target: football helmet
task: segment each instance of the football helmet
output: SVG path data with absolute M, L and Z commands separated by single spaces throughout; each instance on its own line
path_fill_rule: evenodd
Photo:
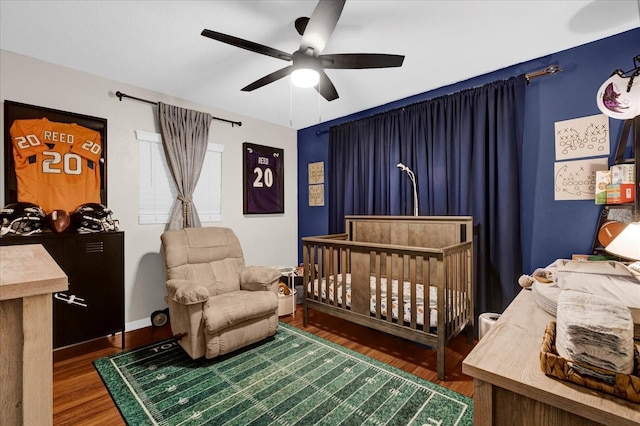
M 18 235 L 30 235 L 41 232 L 45 224 L 46 215 L 43 209 L 37 205 L 29 202 L 18 202 L 8 204 L 0 210 L 0 236 L 11 234 Z
M 640 113 L 640 68 L 635 68 L 631 75 L 627 75 L 621 70 L 616 70 L 601 86 L 597 93 L 596 102 L 598 107 L 602 113 L 611 118 L 623 120 L 632 119 Z
M 71 215 L 71 222 L 80 233 L 91 233 L 109 231 L 114 231 L 119 229 L 119 225 L 118 221 L 112 218 L 112 211 L 105 206 L 99 203 L 85 203 L 76 208 L 76 209 Z

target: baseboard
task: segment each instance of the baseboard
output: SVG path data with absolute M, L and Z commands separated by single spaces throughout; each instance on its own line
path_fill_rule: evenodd
M 125 329 L 127 332 L 151 326 L 151 319 L 152 318 L 148 317 L 135 321 L 129 322 L 125 324 Z

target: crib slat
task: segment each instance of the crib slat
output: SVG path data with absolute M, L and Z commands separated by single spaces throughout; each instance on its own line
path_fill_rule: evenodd
M 460 324 L 460 314 L 458 310 L 460 299 L 460 274 L 458 264 L 459 257 L 457 252 L 451 256 L 450 265 L 451 270 L 449 271 L 449 275 L 451 275 L 451 292 L 452 302 L 447 306 L 452 306 L 456 309 L 451 309 L 449 316 L 454 319 L 453 324 L 454 324 L 449 334 L 450 336 L 458 330 L 462 324 Z
M 309 279 L 308 266 L 310 264 L 309 251 L 309 245 L 303 242 L 303 326 L 306 328 L 308 325 L 308 309 L 307 298 L 309 297 L 308 290 Z
M 305 275 L 309 274 L 310 293 L 311 295 L 310 297 L 315 299 L 315 287 L 317 277 L 316 272 L 315 264 L 316 266 L 315 254 L 317 249 L 317 245 L 313 244 L 308 245 L 309 257 L 309 263 L 305 265 Z
M 396 275 L 395 275 L 397 283 L 396 298 L 397 296 L 397 323 L 403 325 L 404 323 L 404 304 L 403 306 L 404 298 L 404 289 L 405 273 L 407 257 L 404 255 L 399 255 L 399 267 L 400 269 Z
M 374 266 L 375 288 L 374 296 L 375 306 L 375 317 L 380 320 L 381 317 L 381 291 L 380 287 L 381 279 L 381 273 L 383 257 L 379 252 L 377 255 L 373 256 Z
M 329 270 L 327 274 L 333 281 L 333 285 L 332 294 L 329 298 L 330 301 L 333 300 L 333 305 L 338 307 L 338 285 L 339 287 L 337 268 L 336 263 L 337 265 L 337 258 L 336 260 L 337 253 L 336 249 L 332 246 L 330 247 L 329 266 Z
M 397 308 L 396 320 L 399 324 L 403 324 L 399 320 L 402 316 L 401 312 L 403 312 L 403 307 L 400 303 L 401 298 L 400 293 L 400 289 L 403 287 L 399 284 L 404 282 L 407 268 L 406 267 L 406 260 L 404 254 L 398 254 L 398 260 L 397 264 L 398 270 L 394 274 L 392 278 L 396 278 L 397 284 L 396 296 L 397 300 L 396 302 Z
M 429 331 L 430 327 L 431 310 L 430 307 L 431 284 L 429 280 L 429 276 L 428 259 L 424 257 L 422 259 L 422 271 L 423 297 L 423 326 L 425 331 Z
M 410 284 L 409 288 L 410 294 L 410 316 L 409 320 L 411 329 L 416 329 L 416 319 L 417 315 L 416 302 L 417 294 L 416 290 L 417 284 L 417 277 L 418 257 L 411 256 L 410 261 Z
M 351 297 L 352 311 L 360 314 L 369 316 L 370 310 L 370 286 L 371 264 L 371 250 L 364 251 L 351 249 Z
M 392 260 L 392 264 L 391 269 L 387 271 L 386 278 L 386 318 L 387 322 L 393 322 L 393 316 L 392 283 L 393 277 L 398 275 L 399 271 L 401 271 L 400 267 L 400 263 L 398 260 L 398 254 L 392 252 L 391 256 Z
M 342 302 L 343 300 L 342 308 L 346 310 L 348 309 L 347 300 L 347 281 L 348 261 L 347 263 L 348 255 L 348 249 L 342 248 L 340 249 L 341 259 L 341 263 L 339 269 L 341 271 L 342 285 Z
M 458 252 L 452 258 L 450 267 L 452 268 L 451 273 L 454 277 L 453 284 L 453 294 L 454 298 L 452 306 L 456 307 L 455 311 L 451 311 L 453 316 L 454 314 L 456 319 L 455 324 L 456 331 L 461 325 L 461 317 L 459 312 L 460 302 L 460 286 L 459 261 L 460 257 Z
M 457 255 L 453 254 L 452 256 L 449 256 L 448 269 L 447 276 L 448 274 L 451 282 L 450 289 L 450 301 L 448 305 L 449 306 L 457 307 L 459 293 L 456 291 L 458 287 L 457 283 L 458 275 L 455 266 L 457 262 Z M 457 313 L 457 309 L 449 309 L 449 316 L 451 319 L 451 327 L 448 335 L 452 335 L 458 328 L 460 325 L 459 321 L 460 317 Z
M 400 256 L 396 253 L 387 253 L 386 255 L 391 258 L 391 264 L 390 268 L 386 271 L 384 287 L 384 294 L 386 309 L 386 314 L 385 318 L 388 323 L 393 321 L 393 297 L 392 281 L 395 276 L 399 273 L 399 262 L 398 257 Z
M 464 316 L 462 315 L 464 306 L 463 305 L 462 293 L 463 289 L 461 283 L 462 285 L 462 276 L 461 274 L 462 270 L 461 257 L 462 253 L 460 252 L 455 254 L 453 265 L 455 276 L 456 277 L 455 284 L 455 297 L 456 295 L 455 304 L 456 310 L 453 314 L 457 315 L 456 330 L 463 326 L 463 322 Z
M 445 277 L 447 284 L 447 293 L 445 301 L 445 306 L 450 307 L 454 306 L 456 296 L 455 291 L 455 272 L 449 270 L 454 264 L 455 255 L 447 255 L 443 260 L 446 273 Z M 450 336 L 457 326 L 457 320 L 455 310 L 451 309 L 447 309 L 446 316 L 447 320 L 447 332 L 446 336 Z
M 446 283 L 444 271 L 444 262 L 440 261 L 436 258 L 432 258 L 430 261 L 431 277 L 434 278 L 437 283 L 444 283 L 438 286 L 438 322 L 437 345 L 437 368 L 439 377 L 444 376 L 445 364 L 444 352 L 447 340 L 446 321 L 446 296 L 445 291 L 446 287 Z
M 327 246 L 323 246 L 321 251 L 322 255 L 322 264 L 321 266 L 322 272 L 319 272 L 319 277 L 323 283 L 323 287 L 320 289 L 324 289 L 324 302 L 328 303 L 330 293 L 329 290 L 329 277 L 328 272 L 329 252 L 330 248 Z
M 376 280 L 376 292 L 380 291 L 380 296 L 376 302 L 380 305 L 381 313 L 381 320 L 386 321 L 389 314 L 389 306 L 388 293 L 386 283 L 393 270 L 393 258 L 391 254 L 392 253 L 384 252 L 383 256 L 385 261 L 385 263 L 380 265 L 385 267 L 381 270 L 381 275 L 380 280 Z M 385 283 L 383 288 L 383 279 Z
M 443 330 L 446 328 L 444 326 L 446 322 L 445 311 L 445 283 L 443 283 L 442 278 L 439 273 L 438 268 L 438 263 L 436 258 L 430 258 L 429 260 L 430 278 L 436 283 L 437 287 L 437 312 L 438 330 Z

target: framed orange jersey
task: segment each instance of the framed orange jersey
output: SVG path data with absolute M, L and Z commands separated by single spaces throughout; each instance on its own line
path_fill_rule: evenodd
M 106 119 L 61 111 L 9 101 L 5 101 L 5 203 L 18 201 L 31 202 L 40 206 L 48 213 L 55 209 L 61 209 L 72 213 L 79 205 L 90 202 L 106 204 Z

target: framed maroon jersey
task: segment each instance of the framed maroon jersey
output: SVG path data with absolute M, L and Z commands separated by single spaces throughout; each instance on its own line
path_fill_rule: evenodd
M 243 147 L 243 184 L 244 188 L 243 209 L 243 214 L 261 214 L 284 213 L 284 153 L 282 149 L 275 148 L 244 142 Z
M 5 100 L 5 202 L 31 202 L 41 207 L 47 213 L 57 210 L 73 211 L 80 205 L 91 202 L 106 204 L 106 119 L 98 118 Z

